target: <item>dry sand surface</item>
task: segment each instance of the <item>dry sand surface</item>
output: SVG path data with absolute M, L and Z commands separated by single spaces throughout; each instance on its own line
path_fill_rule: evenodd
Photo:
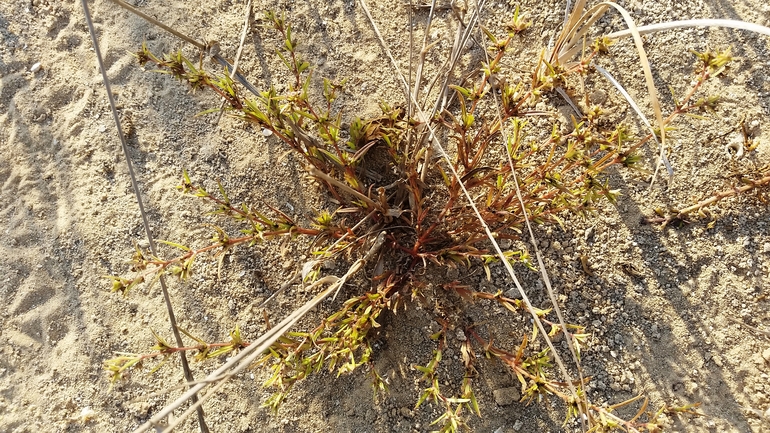
M 617 403 L 642 392 L 652 399 L 651 406 L 700 402 L 704 416 L 686 424 L 672 416 L 669 431 L 770 432 L 770 275 L 770 216 L 756 193 L 727 200 L 713 208 L 717 223 L 709 229 L 707 220 L 664 230 L 639 223 L 656 208 L 686 204 L 735 183 L 735 174 L 770 164 L 770 38 L 741 31 L 693 29 L 646 36 L 646 45 L 666 110 L 673 106 L 667 85 L 680 94 L 691 84 L 694 59 L 689 50 L 732 46 L 735 60 L 725 76 L 708 84 L 707 91 L 721 93 L 723 102 L 709 120 L 682 119 L 673 132 L 670 159 L 677 172 L 670 187 L 659 181 L 650 193 L 647 175 L 613 171 L 609 182 L 624 195 L 590 219 L 567 218 L 565 227 L 539 227 L 536 232 L 568 322 L 586 325 L 593 336 L 582 358 L 586 374 L 593 376 L 589 394 L 595 402 Z M 68 0 L 2 0 L 0 12 L 0 294 L 5 306 L 0 317 L 0 432 L 88 432 L 131 431 L 180 393 L 133 400 L 181 383 L 180 361 L 174 359 L 152 376 L 137 371 L 111 389 L 102 363 L 117 352 L 143 352 L 153 345 L 151 329 L 173 342 L 160 289 L 138 288 L 125 297 L 111 291 L 106 275 L 126 274 L 134 242 L 145 243 L 141 221 L 79 1 Z M 196 49 L 104 0 L 90 2 L 121 116 L 133 124 L 128 142 L 155 237 L 201 246 L 210 235 L 210 206 L 175 190 L 184 170 L 212 191 L 220 180 L 234 202 L 265 203 L 301 219 L 327 203 L 305 176 L 303 167 L 276 139 L 229 118 L 193 115 L 220 103 L 210 92 L 190 93 L 186 85 L 139 67 L 131 54 L 145 41 L 155 53 L 181 49 L 197 60 Z M 204 408 L 212 432 L 429 431 L 439 409 L 428 404 L 413 409 L 423 385 L 410 365 L 427 363 L 431 353 L 431 314 L 418 308 L 387 319 L 374 363 L 390 382 L 391 394 L 374 402 L 366 371 L 340 376 L 323 372 L 298 385 L 276 416 L 260 406 L 272 391 L 262 388 L 267 372 L 257 368 L 232 379 Z M 404 103 L 400 88 L 359 4 L 351 0 L 275 1 L 256 1 L 257 15 L 268 9 L 284 12 L 302 43 L 300 50 L 317 69 L 316 77 L 349 78 L 337 106 L 346 118 L 379 114 L 378 102 Z M 209 341 L 223 341 L 237 323 L 248 341 L 267 330 L 261 303 L 309 258 L 309 243 L 277 242 L 241 249 L 218 264 L 203 260 L 191 282 L 171 284 L 170 293 L 182 328 Z M 551 432 L 575 430 L 575 425 L 563 426 L 564 405 L 554 401 L 529 405 L 505 399 L 505 391 L 516 395 L 517 381 L 499 364 L 481 362 L 475 386 L 483 417 L 469 416 L 472 432 Z M 132 0 L 141 10 L 199 40 L 219 40 L 224 56 L 234 57 L 243 21 L 245 1 Z M 621 1 L 641 24 L 687 18 L 731 18 L 768 25 L 770 8 L 763 0 Z M 524 0 L 520 3 L 534 23 L 516 44 L 513 69 L 525 74 L 562 22 L 563 2 Z M 283 85 L 287 76 L 273 53 L 278 40 L 262 25 L 247 36 L 242 62 L 243 71 L 257 86 Z M 372 13 L 405 72 L 408 68 L 408 19 L 403 0 L 370 0 Z M 626 39 L 601 61 L 637 96 L 647 94 L 636 56 Z M 444 60 L 455 34 L 456 23 L 447 9 L 440 11 L 428 39 L 439 43 L 426 56 L 428 78 Z M 499 324 L 504 342 L 503 325 L 526 332 L 525 318 L 476 305 L 461 313 L 473 320 Z M 604 82 L 594 78 L 588 91 L 606 102 L 614 119 L 637 124 L 622 98 Z M 446 274 L 490 292 L 509 288 L 501 267 L 493 267 L 491 282 L 477 268 Z M 294 286 L 264 310 L 274 324 L 312 295 Z M 739 133 L 732 131 L 744 117 L 761 146 L 738 159 L 729 149 Z M 480 19 L 497 32 L 513 13 L 516 2 L 492 1 Z M 517 267 L 537 306 L 549 306 L 536 274 Z M 472 43 L 463 61 L 466 72 L 478 65 L 480 48 Z M 427 9 L 414 12 L 415 39 L 421 41 Z M 203 377 L 223 361 L 192 364 L 195 377 Z M 447 373 L 461 371 L 456 349 L 445 354 Z M 443 387 L 455 394 L 462 376 L 447 374 Z M 597 26 L 608 31 L 622 28 L 616 13 Z M 583 273 L 579 256 L 588 256 L 594 275 Z M 564 101 L 552 96 L 550 106 L 564 113 Z M 317 311 L 300 324 L 308 326 L 321 317 Z M 178 430 L 198 431 L 192 419 Z M 645 165 L 653 166 L 652 149 L 647 149 Z

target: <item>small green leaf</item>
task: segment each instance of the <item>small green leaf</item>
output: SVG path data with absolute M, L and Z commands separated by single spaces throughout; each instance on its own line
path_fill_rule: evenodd
M 485 27 L 484 26 L 480 26 L 481 29 L 484 33 L 489 39 L 493 44 L 498 45 L 498 41 L 494 34 Z
M 180 244 L 174 242 L 162 240 L 158 240 L 158 242 L 177 248 L 188 252 L 192 250 L 190 248 Z
M 463 87 L 452 84 L 450 84 L 449 87 L 461 94 L 461 95 L 467 99 L 470 99 L 471 95 L 471 91 L 470 90 Z

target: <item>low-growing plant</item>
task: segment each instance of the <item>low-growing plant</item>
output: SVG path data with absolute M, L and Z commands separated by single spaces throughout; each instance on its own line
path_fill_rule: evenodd
M 113 276 L 113 289 L 126 295 L 141 283 L 153 284 L 162 274 L 188 280 L 201 256 L 217 257 L 236 248 L 284 237 L 313 239 L 313 259 L 302 265 L 301 278 L 314 287 L 323 282 L 325 260 L 354 263 L 344 280 L 363 267 L 372 284 L 353 285 L 348 298 L 309 329 L 291 331 L 278 338 L 257 362 L 273 372 L 266 384 L 276 391 L 264 404 L 277 411 L 295 383 L 325 369 L 342 375 L 363 368 L 370 374 L 375 393 L 387 391 L 387 382 L 373 365 L 373 335 L 386 313 L 421 305 L 441 329 L 429 337 L 436 342 L 431 359 L 416 367 L 425 386 L 414 407 L 430 402 L 443 410 L 434 423 L 442 431 L 455 431 L 465 423 L 465 413 L 482 414 L 473 391 L 481 357 L 503 362 L 520 381 L 523 402 L 537 401 L 552 395 L 567 403 L 566 421 L 581 420 L 593 431 L 662 431 L 664 414 L 694 413 L 698 404 L 647 411 L 647 399 L 640 396 L 610 407 L 590 403 L 585 396 L 586 377 L 571 384 L 553 378 L 551 350 L 533 350 L 531 343 L 538 334 L 537 327 L 514 348 L 499 347 L 480 328 L 441 311 L 458 302 L 490 302 L 517 314 L 531 314 L 525 302 L 500 292 L 490 293 L 455 280 L 433 288 L 421 275 L 446 267 L 482 267 L 490 277 L 489 265 L 500 259 L 489 246 L 485 224 L 497 239 L 522 240 L 528 220 L 541 225 L 560 225 L 565 214 L 591 217 L 603 201 L 615 202 L 619 191 L 611 187 L 607 175 L 613 167 L 640 170 L 640 152 L 647 142 L 659 139 L 679 116 L 713 109 L 719 97 L 702 94 L 703 83 L 722 72 L 730 59 L 729 50 L 698 53 L 694 84 L 656 128 L 656 135 L 635 136 L 628 125 L 606 122 L 602 106 L 583 105 L 566 133 L 552 112 L 532 108 L 562 87 L 574 91 L 577 82 L 596 72 L 591 62 L 608 52 L 610 41 L 604 37 L 585 45 L 579 60 L 568 63 L 559 57 L 542 55 L 533 63 L 529 81 L 509 82 L 506 62 L 518 34 L 528 27 L 517 11 L 502 37 L 485 29 L 488 58 L 469 79 L 450 86 L 455 102 L 428 118 L 412 115 L 412 109 L 381 102 L 381 116 L 352 119 L 334 107 L 344 83 L 323 78 L 321 88 L 315 89 L 312 66 L 299 54 L 297 38 L 283 18 L 269 11 L 264 17 L 282 41 L 277 55 L 291 75 L 284 92 L 272 86 L 249 96 L 228 74 L 210 73 L 180 52 L 159 56 L 144 46 L 135 54 L 140 63 L 187 83 L 195 90 L 207 89 L 226 101 L 226 113 L 273 135 L 301 158 L 308 172 L 328 194 L 328 204 L 312 221 L 298 221 L 274 207 L 234 203 L 221 186 L 216 194 L 206 190 L 185 172 L 178 190 L 209 202 L 217 215 L 243 225 L 237 236 L 215 226 L 210 244 L 198 249 L 166 241 L 182 252 L 174 258 L 157 257 L 136 246 L 129 275 Z M 153 358 L 165 359 L 179 351 L 194 351 L 198 360 L 220 356 L 249 346 L 237 327 L 228 343 L 210 343 L 185 332 L 196 344 L 176 348 L 154 333 L 156 344 L 147 354 L 123 353 L 105 363 L 114 381 Z M 450 330 L 466 334 L 458 349 L 465 370 L 459 390 L 446 390 L 438 372 Z M 681 220 L 728 196 L 770 184 L 767 171 L 758 176 L 742 179 L 744 185 L 691 206 L 649 220 L 665 224 Z M 549 307 L 533 311 L 549 327 L 548 338 L 563 333 L 579 356 L 589 337 L 584 327 L 553 320 Z M 538 270 L 526 248 L 504 250 L 504 259 Z M 433 139 L 450 144 L 451 166 L 429 156 Z M 640 401 L 636 416 L 622 420 L 614 409 Z M 534 129 L 533 117 L 547 120 L 546 135 Z

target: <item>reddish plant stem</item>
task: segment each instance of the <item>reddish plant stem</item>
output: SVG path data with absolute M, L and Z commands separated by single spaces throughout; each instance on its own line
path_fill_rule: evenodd
M 667 217 L 653 218 L 646 219 L 647 223 L 661 223 L 664 227 L 669 223 L 673 221 L 680 220 L 684 221 L 685 217 L 691 213 L 700 210 L 705 207 L 715 203 L 725 198 L 743 193 L 766 185 L 770 185 L 770 175 L 767 175 L 757 180 L 746 179 L 742 180 L 746 185 L 718 192 L 709 198 L 680 210 L 676 214 Z

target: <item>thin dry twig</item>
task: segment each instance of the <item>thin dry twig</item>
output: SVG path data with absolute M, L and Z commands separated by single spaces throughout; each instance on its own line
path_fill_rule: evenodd
M 770 338 L 770 331 L 761 328 L 757 326 L 752 326 L 748 324 L 743 321 L 733 317 L 728 317 L 728 321 L 729 320 L 736 324 L 744 327 L 751 333 L 757 336 L 762 335 L 766 337 Z
M 652 139 L 658 144 L 659 148 L 662 145 L 653 127 L 636 102 L 621 84 L 606 70 L 598 65 L 594 64 L 594 66 L 599 73 L 603 76 L 618 90 L 646 127 L 650 132 Z M 669 176 L 669 184 L 674 173 L 673 169 L 664 152 L 662 155 L 662 163 L 666 166 Z
M 483 10 L 486 5 L 486 0 L 481 0 L 475 9 L 467 24 L 465 24 L 462 37 L 455 41 L 450 58 L 450 63 L 449 68 L 444 77 L 444 81 L 439 92 L 440 98 L 438 98 L 431 112 L 430 118 L 442 110 L 448 105 L 447 98 L 447 94 L 449 86 L 449 81 L 456 65 L 459 60 L 462 48 L 466 46 L 476 26 L 480 10 Z M 460 28 L 463 28 L 463 24 L 462 20 L 458 19 Z
M 369 255 L 367 257 L 357 260 L 342 277 L 327 276 L 318 280 L 307 288 L 311 290 L 315 287 L 325 284 L 330 284 L 327 288 L 293 312 L 277 325 L 266 332 L 259 338 L 240 352 L 219 368 L 207 376 L 203 381 L 198 383 L 173 402 L 167 405 L 157 413 L 149 420 L 134 431 L 134 433 L 142 433 L 158 425 L 172 412 L 185 404 L 187 400 L 210 384 L 217 381 L 221 384 L 249 366 L 266 350 L 283 335 L 301 318 L 332 293 L 339 289 L 352 276 L 363 267 Z M 164 432 L 170 431 L 190 413 L 192 406 L 183 415 L 168 426 Z M 199 398 L 199 403 L 203 402 L 215 393 L 209 392 Z
M 737 20 L 721 19 L 694 19 L 690 20 L 674 21 L 636 27 L 611 33 L 607 37 L 611 39 L 617 39 L 633 35 L 636 39 L 636 34 L 640 35 L 668 30 L 696 27 L 719 27 L 745 30 L 765 35 L 770 37 L 770 28 L 756 24 Z M 658 142 L 661 149 L 660 156 L 669 173 L 669 181 L 673 175 L 673 170 L 664 153 L 664 147 L 662 142 Z M 646 124 L 649 126 L 649 122 L 641 115 Z M 665 135 L 661 126 L 661 137 Z M 620 90 L 619 84 L 612 83 Z M 656 136 L 653 132 L 653 138 L 658 141 Z M 606 71 L 601 74 L 608 76 Z M 625 97 L 631 103 L 630 97 Z M 636 107 L 637 113 L 642 113 Z
M 209 55 L 223 67 L 230 71 L 235 71 L 235 77 L 248 91 L 257 96 L 261 95 L 256 87 L 249 82 L 241 73 L 236 71 L 232 64 L 219 54 L 216 49 L 212 49 L 216 43 L 211 44 L 198 41 L 162 23 L 121 0 L 109 0 L 114 3 L 155 25 L 165 30 L 183 40 L 193 45 L 208 55 Z
M 139 208 L 143 226 L 152 254 L 157 256 L 156 244 L 152 234 L 135 173 L 128 149 L 126 137 L 123 130 L 107 73 L 103 60 L 98 41 L 86 0 L 81 1 L 82 6 L 98 63 L 103 80 L 120 141 L 134 194 Z M 159 279 L 170 323 L 177 345 L 182 347 L 183 343 L 164 276 L 162 274 Z M 192 382 L 194 379 L 184 352 L 180 352 L 180 358 L 183 370 L 183 374 L 187 382 Z M 202 408 L 197 409 L 199 427 L 202 433 L 209 433 Z M 192 403 L 198 403 L 198 395 L 194 393 L 190 396 Z
M 494 249 L 497 256 L 501 261 L 522 297 L 525 307 L 532 317 L 533 321 L 549 347 L 567 383 L 572 383 L 569 373 L 555 348 L 533 306 L 526 292 L 523 288 L 515 273 L 509 260 L 503 253 L 491 230 L 481 215 L 474 201 L 454 167 L 450 157 L 439 141 L 430 123 L 430 119 L 417 105 L 415 100 L 415 105 L 418 110 L 418 119 L 425 124 L 435 151 L 446 161 L 452 176 L 456 178 L 462 191 Z M 390 60 L 393 67 L 402 83 L 407 84 L 405 79 L 398 68 L 397 64 L 381 34 L 370 12 L 365 0 L 359 1 L 383 49 Z M 576 397 L 576 392 L 572 386 L 572 391 Z
M 712 196 L 697 203 L 679 210 L 673 215 L 667 217 L 647 219 L 649 223 L 661 223 L 664 227 L 672 221 L 684 221 L 688 214 L 696 212 L 725 198 L 737 195 L 763 186 L 770 185 L 770 174 L 756 180 L 744 179 L 745 185 L 721 191 L 716 193 Z
M 314 167 L 310 167 L 309 172 L 311 175 L 320 179 L 350 194 L 366 203 L 369 208 L 376 209 L 380 207 L 371 199 L 365 195 L 357 191 L 345 184 L 319 170 Z
M 565 337 L 579 376 L 579 383 L 585 383 L 578 354 L 565 321 L 542 257 L 529 217 L 524 210 L 523 216 L 530 237 L 530 241 L 535 251 L 539 269 L 553 307 Z M 508 136 L 506 128 L 500 127 L 502 143 L 507 158 L 507 162 L 510 167 L 517 198 L 521 209 L 525 209 L 525 203 L 522 195 L 516 170 L 508 146 Z M 560 357 L 556 354 L 550 338 L 546 334 L 544 337 L 554 353 L 554 357 L 560 368 L 567 379 L 566 383 L 575 401 L 581 400 L 587 409 L 589 406 L 588 398 L 585 392 L 581 396 L 577 391 L 569 374 L 565 374 L 567 370 Z M 502 127 L 502 112 L 497 93 L 492 92 L 496 110 L 497 120 Z M 569 101 L 578 114 L 581 114 L 568 96 L 564 94 L 565 99 Z M 491 62 L 485 49 L 485 56 L 487 64 Z M 585 432 L 585 425 L 581 426 Z M 585 419 L 581 418 L 581 424 Z
M 605 14 L 609 7 L 615 8 L 622 16 L 628 28 L 628 32 L 633 38 L 645 79 L 650 100 L 659 129 L 660 136 L 659 157 L 650 185 L 651 189 L 661 165 L 665 157 L 665 132 L 661 107 L 652 75 L 650 64 L 643 46 L 640 34 L 632 17 L 624 8 L 614 2 L 603 2 L 585 11 L 586 0 L 578 0 L 572 13 L 558 39 L 550 55 L 550 63 L 563 65 L 573 58 L 581 48 L 581 42 L 595 22 Z M 669 172 L 669 177 L 674 173 Z
M 265 306 L 277 296 L 297 281 L 300 277 L 304 278 L 304 271 L 295 273 L 291 278 L 283 283 L 281 287 L 277 290 L 258 307 L 261 308 Z M 335 241 L 332 245 L 327 248 L 327 251 L 332 250 L 352 233 L 353 233 L 375 214 L 376 211 L 372 211 L 363 218 L 354 226 Z M 318 263 L 323 261 L 323 259 L 318 260 L 313 260 L 306 262 L 303 266 L 303 270 L 306 267 L 311 267 Z
M 737 20 L 721 19 L 694 19 L 687 20 L 667 22 L 642 26 L 637 27 L 637 31 L 641 35 L 660 31 L 696 27 L 719 27 L 739 29 L 745 30 L 765 35 L 770 37 L 770 28 L 760 25 Z M 613 39 L 617 39 L 631 35 L 631 31 L 628 29 L 610 33 L 607 37 Z
M 439 110 L 443 110 L 448 104 L 447 99 L 447 92 L 449 88 L 449 81 L 462 51 L 473 31 L 478 20 L 478 11 L 485 7 L 486 0 L 481 0 L 478 5 L 466 26 L 458 15 L 458 28 L 454 44 L 451 51 L 448 61 L 449 66 L 444 75 L 444 79 L 441 87 L 438 92 L 438 96 L 432 110 L 427 118 L 432 119 Z M 431 161 L 433 148 L 429 146 L 425 153 L 423 166 L 421 172 L 421 181 L 425 181 L 426 174 Z M 426 93 L 426 99 L 432 89 L 433 82 Z M 422 52 L 422 56 L 424 61 L 425 52 Z M 422 138 L 416 143 L 422 143 Z M 424 107 L 419 107 L 419 109 L 424 109 Z M 437 74 L 436 78 L 441 76 Z M 414 84 L 417 87 L 419 83 Z M 417 93 L 415 88 L 415 94 Z
M 122 0 L 109 0 L 116 4 L 131 12 L 149 22 L 157 26 L 179 38 L 195 46 L 201 50 L 205 50 L 207 46 L 204 42 L 200 42 L 164 24 L 152 17 L 144 13 L 140 10 Z
M 420 51 L 420 60 L 417 65 L 414 86 L 412 90 L 412 99 L 418 100 L 418 96 L 417 92 L 419 91 L 425 61 L 425 57 L 430 48 L 440 41 L 437 41 L 429 45 L 428 43 L 428 39 L 437 0 L 433 0 L 431 3 L 426 26 L 424 31 L 422 47 Z
M 252 0 L 248 0 L 245 10 L 245 17 L 240 39 L 235 58 L 233 63 L 233 67 L 229 74 L 231 80 L 234 80 L 238 71 L 239 62 L 242 54 L 242 52 L 251 22 L 251 17 L 253 8 L 252 5 Z M 227 102 L 223 100 L 219 112 L 216 122 L 217 125 L 221 119 L 221 117 Z

